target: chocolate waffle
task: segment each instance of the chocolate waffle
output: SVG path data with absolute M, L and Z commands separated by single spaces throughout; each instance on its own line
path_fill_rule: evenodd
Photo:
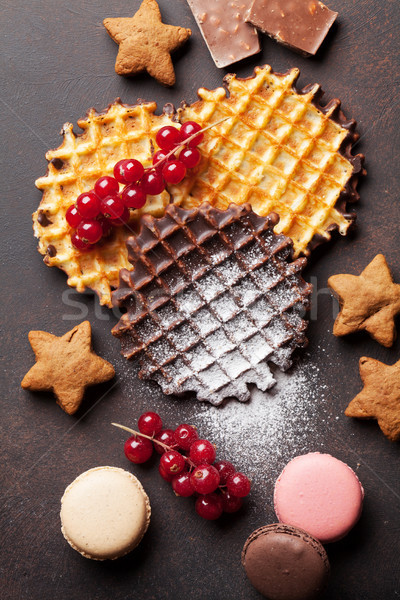
M 98 178 L 104 175 L 112 175 L 114 164 L 123 158 L 135 157 L 145 165 L 151 164 L 155 136 L 159 128 L 172 122 L 167 114 L 155 115 L 156 103 L 144 103 L 131 106 L 122 104 L 118 99 L 103 112 L 98 113 L 93 109 L 89 110 L 86 118 L 77 121 L 84 133 L 75 134 L 71 123 L 65 124 L 62 130 L 63 142 L 59 148 L 47 152 L 46 157 L 49 162 L 47 174 L 36 181 L 36 186 L 44 192 L 39 208 L 33 215 L 33 225 L 35 236 L 39 238 L 38 248 L 48 266 L 57 266 L 68 274 L 68 284 L 81 292 L 90 287 L 99 294 L 101 304 L 111 306 L 111 287 L 117 286 L 119 269 L 129 267 L 125 243 L 142 212 L 160 216 L 169 200 L 167 191 L 157 196 L 150 196 L 144 208 L 134 212 L 128 227 L 115 229 L 112 236 L 85 253 L 80 252 L 71 244 L 70 229 L 65 218 L 66 211 L 82 192 L 90 190 Z
M 275 380 L 267 362 L 271 362 L 285 371 L 291 364 L 291 355 L 296 347 L 306 345 L 304 313 L 308 306 L 311 287 L 299 275 L 307 259 L 301 258 L 291 263 L 292 243 L 287 237 L 272 232 L 279 220 L 278 215 L 257 216 L 248 204 L 240 206 L 232 204 L 223 212 L 206 203 L 189 211 L 172 204 L 167 207 L 164 216 L 158 219 L 148 215 L 142 216 L 140 233 L 127 241 L 128 255 L 134 270 L 121 269 L 118 289 L 113 294 L 113 304 L 126 311 L 112 332 L 121 342 L 123 355 L 128 358 L 139 357 L 141 367 L 140 378 L 156 380 L 166 394 L 196 393 L 198 398 L 219 405 L 226 397 L 235 397 L 242 402 L 249 398 L 248 383 L 255 383 L 262 391 L 273 387 Z
M 355 214 L 347 212 L 346 204 L 358 199 L 356 188 L 358 177 L 363 171 L 363 155 L 351 156 L 352 144 L 360 137 L 355 132 L 355 120 L 347 121 L 340 109 L 340 101 L 335 99 L 323 107 L 319 104 L 323 93 L 317 84 L 298 90 L 294 87 L 300 71 L 294 68 L 284 74 L 275 74 L 268 65 L 256 69 L 253 77 L 242 80 L 231 74 L 225 77 L 228 94 L 222 87 L 211 91 L 203 88 L 198 91 L 200 101 L 178 110 L 179 121 L 194 120 L 204 127 L 228 117 L 222 124 L 208 130 L 200 147 L 204 159 L 196 170 L 190 171 L 186 179 L 176 187 L 168 187 L 174 201 L 189 209 L 206 201 L 223 210 L 232 202 L 239 204 L 250 202 L 255 212 L 263 217 L 273 211 L 281 216 L 275 232 L 286 234 L 293 240 L 295 257 L 301 254 L 308 255 L 313 248 L 324 240 L 329 240 L 335 228 L 344 236 L 355 218 Z

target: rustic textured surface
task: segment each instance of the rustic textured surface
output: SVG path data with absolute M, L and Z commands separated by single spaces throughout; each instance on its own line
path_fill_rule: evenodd
M 194 400 L 172 402 L 154 388 L 128 378 L 118 344 L 109 333 L 118 318 L 99 308 L 97 299 L 67 289 L 65 273 L 44 266 L 32 234 L 31 214 L 42 198 L 33 181 L 46 171 L 45 151 L 60 144 L 57 133 L 65 121 L 75 122 L 91 104 L 101 109 L 118 96 L 132 104 L 138 97 L 159 102 L 194 102 L 199 86 L 218 87 L 223 72 L 215 68 L 185 1 L 159 0 L 165 21 L 193 29 L 192 39 L 174 58 L 178 84 L 168 91 L 144 75 L 129 81 L 114 74 L 115 46 L 101 23 L 105 17 L 131 16 L 139 1 L 123 0 L 112 6 L 103 0 L 64 3 L 26 2 L 3 3 L 1 23 L 2 64 L 1 121 L 2 283 L 3 333 L 2 337 L 1 466 L 1 597 L 10 600 L 40 600 L 51 598 L 70 600 L 129 600 L 135 595 L 151 600 L 175 600 L 180 597 L 196 600 L 259 600 L 260 596 L 251 588 L 240 566 L 240 553 L 246 538 L 255 528 L 275 521 L 271 488 L 263 501 L 260 485 L 256 485 L 244 514 L 210 524 L 196 518 L 191 499 L 178 501 L 157 474 L 157 467 L 129 466 L 122 455 L 123 435 L 108 424 L 115 420 L 133 426 L 141 410 L 158 409 L 172 426 L 185 421 L 197 423 Z M 399 1 L 378 3 L 374 0 L 336 0 L 329 7 L 339 12 L 338 20 L 315 59 L 305 59 L 264 37 L 262 54 L 234 67 L 239 76 L 250 76 L 255 65 L 267 62 L 280 72 L 294 66 L 301 68 L 301 85 L 315 81 L 343 101 L 343 111 L 358 120 L 361 139 L 356 149 L 366 154 L 369 174 L 360 187 L 357 234 L 316 250 L 305 275 L 317 287 L 308 334 L 310 345 L 303 362 L 321 368 L 317 388 L 325 386 L 325 397 L 312 410 L 321 419 L 318 438 L 309 433 L 308 451 L 328 452 L 354 466 L 367 494 L 360 522 L 346 539 L 327 548 L 333 573 L 323 600 L 396 600 L 400 592 L 398 543 L 399 477 L 399 445 L 386 439 L 375 422 L 346 418 L 342 411 L 362 388 L 358 370 L 359 356 L 370 356 L 392 365 L 400 356 L 400 340 L 387 350 L 363 333 L 339 339 L 332 335 L 334 301 L 327 289 L 327 278 L 334 273 L 359 272 L 380 251 L 392 267 L 395 282 L 400 280 L 399 251 L 400 246 L 398 172 L 399 124 L 397 97 Z M 68 546 L 60 532 L 59 503 L 66 485 L 83 471 L 103 463 L 127 468 L 140 478 L 153 507 L 152 523 L 141 545 L 129 556 L 111 564 L 96 564 L 81 557 Z M 119 383 L 102 399 L 112 384 L 88 392 L 85 408 L 71 418 L 57 407 L 51 395 L 33 394 L 20 389 L 20 381 L 34 361 L 26 336 L 30 329 L 44 329 L 58 336 L 86 318 L 92 322 L 95 351 L 115 365 Z M 203 425 L 201 431 L 221 447 L 220 432 Z M 273 467 L 269 477 L 277 476 L 285 464 L 282 458 Z M 244 440 L 243 455 L 252 455 L 252 439 Z M 240 464 L 244 459 L 228 450 L 223 456 Z

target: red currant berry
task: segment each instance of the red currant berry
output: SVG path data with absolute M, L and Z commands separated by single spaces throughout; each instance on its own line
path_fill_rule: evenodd
M 157 133 L 156 138 L 156 142 L 159 147 L 163 150 L 168 151 L 172 150 L 181 141 L 180 130 L 172 126 L 165 126 L 160 129 Z
M 164 166 L 162 170 L 162 175 L 164 179 L 167 183 L 173 184 L 177 184 L 181 182 L 186 174 L 186 168 L 181 161 L 177 160 L 172 161 L 168 161 Z
M 116 179 L 109 176 L 105 176 L 98 179 L 95 184 L 94 189 L 97 196 L 101 199 L 103 199 L 111 195 L 117 194 L 119 190 L 119 185 Z
M 100 212 L 100 200 L 96 194 L 92 191 L 81 194 L 76 201 L 76 207 L 81 216 L 86 219 L 91 219 L 97 217 Z
M 184 472 L 173 476 L 172 482 L 172 487 L 176 495 L 184 497 L 188 497 L 194 494 L 194 490 L 190 478 L 190 473 Z
M 101 225 L 98 221 L 92 220 L 87 221 L 82 221 L 77 228 L 77 234 L 85 243 L 94 244 L 98 242 L 102 238 L 103 232 Z
M 101 200 L 101 211 L 104 216 L 109 219 L 116 219 L 121 217 L 124 212 L 124 205 L 118 195 L 113 195 Z
M 240 498 L 247 496 L 250 492 L 251 484 L 247 476 L 242 473 L 238 472 L 228 477 L 227 482 L 227 489 L 229 493 Z
M 161 150 L 158 150 L 154 155 L 152 160 L 152 164 L 155 165 L 161 161 L 164 161 L 161 164 L 156 167 L 157 171 L 159 168 L 161 171 L 165 164 L 165 160 L 169 152 Z M 172 155 L 171 158 L 175 158 Z
M 184 457 L 177 451 L 173 450 L 169 450 L 164 453 L 161 457 L 160 461 L 160 465 L 166 473 L 173 475 L 180 473 L 185 469 L 186 463 Z
M 123 212 L 121 216 L 115 219 L 111 219 L 110 221 L 113 226 L 119 227 L 124 225 L 129 221 L 130 217 L 130 213 L 129 209 L 125 206 Z
M 210 464 L 214 462 L 216 455 L 216 451 L 214 446 L 207 440 L 199 439 L 194 441 L 190 447 L 190 451 L 189 454 L 190 458 L 196 465 L 200 465 L 205 463 Z
M 76 228 L 80 223 L 82 219 L 82 218 L 77 209 L 75 205 L 71 205 L 66 212 L 66 218 L 67 222 L 72 228 Z
M 180 137 L 182 141 L 186 141 L 190 137 L 202 129 L 200 125 L 193 121 L 187 121 L 181 126 L 180 133 Z M 188 143 L 188 146 L 192 148 L 200 144 L 204 137 L 204 133 L 201 133 L 198 135 Z
M 158 170 L 146 170 L 140 182 L 144 192 L 149 195 L 156 195 L 161 193 L 165 188 L 165 184 L 163 178 L 161 174 Z
M 157 413 L 149 411 L 141 415 L 138 420 L 138 427 L 140 432 L 147 435 L 152 437 L 157 434 L 162 430 L 162 422 L 161 418 Z
M 128 208 L 137 209 L 141 208 L 145 205 L 146 201 L 146 194 L 140 186 L 141 185 L 133 184 L 124 188 L 121 197 L 123 202 Z
M 235 469 L 233 465 L 229 462 L 224 460 L 223 460 L 216 462 L 214 465 L 217 470 L 218 470 L 220 477 L 220 483 L 221 485 L 225 485 L 229 476 L 233 475 L 235 473 Z
M 174 431 L 170 429 L 166 429 L 155 435 L 154 440 L 161 442 L 172 449 L 177 447 L 177 444 L 174 438 Z M 163 446 L 156 443 L 154 445 L 156 450 L 159 454 L 163 454 L 166 451 Z
M 196 429 L 190 425 L 182 424 L 177 427 L 174 433 L 174 438 L 179 447 L 185 451 L 189 451 L 191 445 L 194 441 L 198 439 L 198 435 Z
M 76 249 L 80 251 L 84 251 L 89 249 L 91 245 L 89 243 L 85 242 L 80 238 L 76 232 L 74 232 L 71 236 L 71 241 L 73 245 Z
M 208 494 L 213 492 L 217 489 L 220 482 L 220 478 L 219 474 L 217 470 L 214 466 L 208 464 L 204 464 L 199 466 L 194 469 L 191 475 L 190 481 L 195 491 L 201 494 Z
M 104 217 L 99 219 L 99 222 L 101 225 L 103 233 L 103 237 L 107 237 L 110 233 L 112 229 L 112 227 L 111 223 L 108 219 Z
M 132 462 L 136 464 L 140 464 L 145 462 L 150 459 L 153 451 L 153 445 L 151 441 L 145 438 L 138 436 L 134 435 L 126 440 L 124 447 L 124 452 L 126 457 Z
M 114 165 L 113 173 L 114 177 L 119 183 L 125 184 L 129 183 L 125 180 L 125 171 L 124 167 L 128 159 L 124 159 L 119 161 Z
M 117 181 L 123 184 L 128 184 L 136 182 L 141 178 L 144 172 L 144 168 L 142 164 L 138 160 L 134 159 L 126 159 L 124 160 L 118 161 L 114 167 L 114 176 Z
M 164 480 L 170 482 L 171 482 L 174 476 L 173 474 L 167 473 L 160 463 L 158 468 L 159 472 L 159 473 Z
M 210 520 L 214 520 L 218 519 L 221 515 L 223 511 L 223 505 L 221 495 L 214 493 L 203 496 L 200 496 L 196 501 L 195 505 L 195 509 L 199 516 L 205 519 Z
M 192 148 L 188 147 L 190 148 L 185 148 L 181 151 L 179 155 L 179 159 L 183 164 L 187 168 L 193 168 L 197 166 L 200 162 L 201 158 L 201 154 L 197 148 Z
M 223 506 L 223 511 L 226 513 L 234 513 L 238 511 L 241 507 L 243 503 L 241 497 L 233 496 L 228 490 L 221 494 Z

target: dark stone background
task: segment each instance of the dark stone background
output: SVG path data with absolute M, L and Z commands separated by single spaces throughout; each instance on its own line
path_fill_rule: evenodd
M 46 171 L 45 151 L 60 144 L 59 132 L 64 121 L 75 122 L 91 105 L 101 109 L 118 96 L 130 104 L 141 98 L 165 102 L 195 101 L 197 87 L 217 88 L 226 72 L 215 68 L 185 0 L 160 0 L 164 22 L 192 27 L 192 40 L 174 57 L 178 84 L 167 90 L 145 75 L 128 80 L 113 73 L 117 48 L 101 24 L 106 16 L 131 16 L 139 5 L 139 0 L 46 2 L 41 0 L 1 2 L 0 73 L 1 183 L 2 342 L 1 447 L 1 597 L 9 600 L 143 598 L 162 600 L 181 598 L 200 600 L 255 599 L 259 597 L 245 578 L 240 565 L 240 552 L 246 538 L 254 528 L 275 520 L 272 504 L 256 506 L 257 489 L 243 514 L 212 523 L 198 519 L 191 501 L 178 501 L 158 476 L 155 465 L 141 468 L 128 464 L 122 453 L 123 435 L 109 426 L 111 420 L 133 425 L 141 411 L 153 408 L 168 416 L 170 426 L 190 420 L 195 401 L 191 399 L 182 402 L 164 397 L 155 385 L 136 383 L 136 371 L 129 372 L 109 331 L 115 320 L 91 295 L 67 297 L 81 304 L 66 308 L 62 295 L 67 286 L 64 274 L 43 264 L 32 235 L 30 216 L 42 197 L 33 182 Z M 229 69 L 244 77 L 250 75 L 254 66 L 268 62 L 279 72 L 297 65 L 301 70 L 300 85 L 318 81 L 326 91 L 326 99 L 341 97 L 345 114 L 358 120 L 361 138 L 356 148 L 367 156 L 368 175 L 361 187 L 357 233 L 316 250 L 305 273 L 323 291 L 330 274 L 345 272 L 358 273 L 379 251 L 385 254 L 396 279 L 400 283 L 398 162 L 400 125 L 398 108 L 399 0 L 331 0 L 328 5 L 339 12 L 339 18 L 316 58 L 305 59 L 263 36 L 263 53 Z M 358 358 L 364 354 L 392 364 L 399 359 L 400 342 L 385 350 L 364 334 L 338 340 L 332 336 L 332 298 L 323 292 L 314 299 L 319 318 L 309 324 L 310 349 L 300 359 L 320 367 L 320 383 L 327 390 L 324 411 L 334 419 L 321 422 L 325 450 L 352 464 L 364 485 L 367 496 L 361 521 L 346 539 L 328 547 L 333 572 L 325 600 L 389 600 L 400 596 L 399 531 L 399 445 L 388 442 L 375 423 L 347 419 L 342 411 L 361 388 L 358 372 Z M 150 497 L 153 511 L 151 526 L 140 547 L 125 558 L 108 564 L 85 560 L 67 546 L 59 530 L 59 501 L 64 489 L 80 472 L 103 463 L 129 468 L 140 477 Z M 87 316 L 92 321 L 95 350 L 114 364 L 120 380 L 110 392 L 108 383 L 90 390 L 79 412 L 71 418 L 57 407 L 51 395 L 23 392 L 19 383 L 34 361 L 27 337 L 29 329 L 44 329 L 60 336 Z M 218 444 L 211 430 L 201 432 Z

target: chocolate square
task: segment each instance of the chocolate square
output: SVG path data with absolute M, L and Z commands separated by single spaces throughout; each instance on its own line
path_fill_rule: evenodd
M 306 55 L 315 55 L 335 20 L 338 13 L 331 10 L 321 2 L 317 0 L 254 0 L 245 16 L 245 20 L 279 42 Z

